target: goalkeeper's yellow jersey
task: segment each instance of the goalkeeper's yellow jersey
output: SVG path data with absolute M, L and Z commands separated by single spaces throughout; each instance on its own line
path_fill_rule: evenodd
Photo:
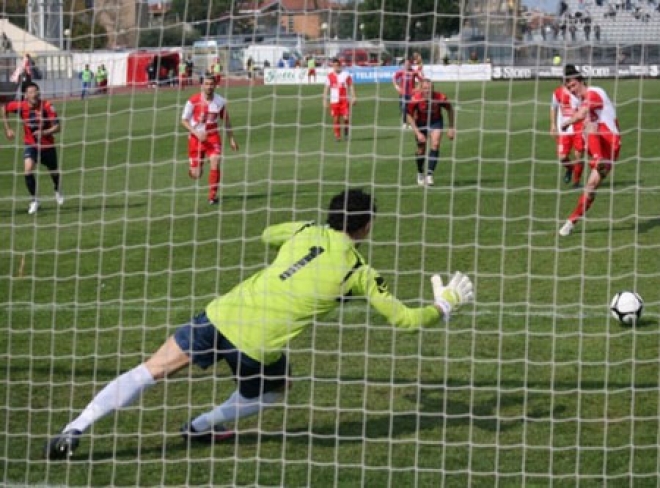
M 272 264 L 239 284 L 228 293 L 212 301 L 206 308 L 207 317 L 240 351 L 265 364 L 269 364 L 277 360 L 288 342 L 319 317 L 337 307 L 344 296 L 362 296 L 394 326 L 415 329 L 436 323 L 441 315 L 433 305 L 411 309 L 394 297 L 379 274 L 365 262 L 348 235 L 325 226 L 301 222 L 293 222 L 270 226 L 263 231 L 262 241 L 280 247 L 277 255 Z

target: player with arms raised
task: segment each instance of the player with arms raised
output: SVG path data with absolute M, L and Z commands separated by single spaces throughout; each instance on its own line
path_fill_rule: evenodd
M 227 100 L 215 93 L 216 83 L 214 76 L 206 75 L 203 80 L 202 91 L 192 96 L 185 105 L 182 117 L 182 124 L 189 133 L 188 140 L 189 176 L 193 179 L 198 179 L 202 177 L 204 160 L 207 156 L 211 165 L 208 178 L 209 187 L 208 198 L 209 204 L 214 205 L 220 203 L 217 194 L 221 176 L 220 169 L 220 162 L 222 154 L 222 141 L 219 130 L 219 124 L 222 119 L 224 123 L 225 131 L 233 151 L 238 151 L 238 145 L 234 137 L 227 107 Z
M 17 112 L 23 122 L 24 128 L 24 168 L 25 182 L 32 199 L 28 209 L 28 214 L 35 214 L 40 206 L 37 196 L 37 185 L 34 171 L 38 162 L 48 167 L 54 188 L 56 201 L 59 206 L 65 202 L 60 190 L 60 175 L 54 138 L 54 134 L 60 132 L 60 125 L 58 116 L 54 107 L 50 102 L 41 99 L 39 86 L 32 82 L 28 82 L 25 87 L 25 99 L 20 101 L 11 101 L 1 108 L 6 137 L 10 140 L 14 139 L 16 133 L 10 128 L 7 117 L 7 113 Z
M 589 87 L 582 76 L 573 65 L 566 65 L 565 70 L 566 87 L 581 100 L 581 106 L 573 116 L 564 121 L 561 127 L 563 131 L 575 123 L 584 122 L 583 130 L 585 135 L 590 169 L 591 169 L 583 194 L 579 197 L 577 205 L 558 233 L 562 236 L 567 236 L 571 234 L 577 221 L 587 212 L 595 199 L 596 191 L 612 169 L 614 162 L 618 159 L 621 142 L 618 120 L 614 106 L 607 94 L 601 87 Z
M 447 112 L 448 122 L 447 137 L 452 141 L 456 135 L 454 127 L 455 119 L 453 107 L 445 94 L 434 90 L 431 80 L 423 79 L 419 89 L 413 95 L 408 105 L 408 122 L 413 130 L 415 135 L 417 146 L 416 156 L 417 170 L 417 183 L 421 186 L 434 184 L 434 173 L 438 162 L 439 150 L 442 138 L 444 125 L 443 110 Z M 430 150 L 428 154 L 428 168 L 425 172 L 427 142 L 430 138 Z
M 550 120 L 550 131 L 556 142 L 558 156 L 562 165 L 565 169 L 564 182 L 568 184 L 573 181 L 573 188 L 579 188 L 584 167 L 583 157 L 585 147 L 583 133 L 583 122 L 579 121 L 562 131 L 562 124 L 576 113 L 581 103 L 579 99 L 567 89 L 565 82 L 554 90 L 551 101 Z
M 394 326 L 411 330 L 436 325 L 441 317 L 448 319 L 453 310 L 473 299 L 473 285 L 466 275 L 457 272 L 445 287 L 437 274 L 432 277 L 433 303 L 417 308 L 408 307 L 391 294 L 379 273 L 368 264 L 356 247 L 369 235 L 377 209 L 371 195 L 356 189 L 340 193 L 331 199 L 326 226 L 310 222 L 291 222 L 273 225 L 265 229 L 262 236 L 264 242 L 278 248 L 277 256 L 270 265 L 248 278 L 226 294 L 215 299 L 188 324 L 179 328 L 149 360 L 114 379 L 100 391 L 77 418 L 46 444 L 44 454 L 49 459 L 67 459 L 72 455 L 83 432 L 99 419 L 134 402 L 142 392 L 159 380 L 193 364 L 207 368 L 222 360 L 228 362 L 238 387 L 225 402 L 183 426 L 182 435 L 185 441 L 211 443 L 230 438 L 235 434 L 226 424 L 258 413 L 264 408 L 283 403 L 285 389 L 290 386 L 290 367 L 285 352 L 290 341 L 313 324 L 316 319 L 335 309 L 347 297 L 363 297 Z
M 356 93 L 351 75 L 347 72 L 342 70 L 341 61 L 337 58 L 332 58 L 332 69 L 327 76 L 323 94 L 323 99 L 324 107 L 330 107 L 331 116 L 333 119 L 333 129 L 336 141 L 341 141 L 341 122 L 343 119 L 344 129 L 344 135 L 347 139 L 349 134 L 350 114 L 350 106 L 356 103 Z

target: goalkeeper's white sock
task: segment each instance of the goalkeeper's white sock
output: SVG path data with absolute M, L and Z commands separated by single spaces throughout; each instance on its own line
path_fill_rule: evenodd
M 116 410 L 127 406 L 134 402 L 145 389 L 155 384 L 156 382 L 145 365 L 141 364 L 116 378 L 108 384 L 99 392 L 78 417 L 64 428 L 64 431 L 77 430 L 82 432 L 86 430 L 95 422 L 110 413 Z
M 205 432 L 211 430 L 213 426 L 237 420 L 240 418 L 245 418 L 256 414 L 268 405 L 281 402 L 284 396 L 283 392 L 269 392 L 257 397 L 249 399 L 241 395 L 239 391 L 235 391 L 224 403 L 212 410 L 199 416 L 192 421 L 193 428 L 198 432 Z

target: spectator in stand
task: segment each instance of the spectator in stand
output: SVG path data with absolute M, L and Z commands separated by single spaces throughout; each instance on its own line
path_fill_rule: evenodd
M 13 47 L 11 40 L 7 37 L 7 36 L 3 31 L 2 36 L 2 38 L 1 43 L 3 52 L 8 52 L 12 51 Z
M 571 38 L 572 41 L 576 41 L 577 28 L 575 24 L 573 23 L 570 24 L 569 30 Z
M 599 25 L 597 23 L 594 27 L 594 34 L 596 41 L 600 41 L 601 37 L 601 29 Z
M 553 38 L 553 40 L 557 40 L 560 32 L 559 25 L 556 23 L 555 22 L 552 26 Z
M 277 68 L 285 68 L 285 62 L 283 58 L 280 58 L 277 64 Z
M 479 59 L 478 55 L 476 51 L 471 51 L 468 62 L 470 64 L 477 64 L 480 62 Z
M 288 60 L 288 67 L 291 68 L 295 68 L 296 66 L 296 58 L 293 56 L 291 54 Z
M 589 23 L 585 23 L 584 27 L 583 28 L 585 40 L 588 41 L 590 40 L 591 27 Z

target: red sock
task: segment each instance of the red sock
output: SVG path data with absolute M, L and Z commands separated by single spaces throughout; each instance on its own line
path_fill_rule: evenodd
M 579 162 L 573 163 L 573 182 L 578 185 L 581 181 L 582 176 L 584 168 L 584 162 Z
M 221 174 L 219 169 L 210 169 L 208 178 L 209 188 L 209 199 L 216 199 Z
M 588 210 L 594 201 L 594 197 L 591 197 L 584 193 L 578 198 L 578 203 L 572 214 L 568 218 L 571 222 L 575 222 L 581 218 Z
M 337 121 L 336 120 L 333 124 L 333 126 L 335 138 L 339 139 L 341 135 L 340 130 L 340 123 Z

